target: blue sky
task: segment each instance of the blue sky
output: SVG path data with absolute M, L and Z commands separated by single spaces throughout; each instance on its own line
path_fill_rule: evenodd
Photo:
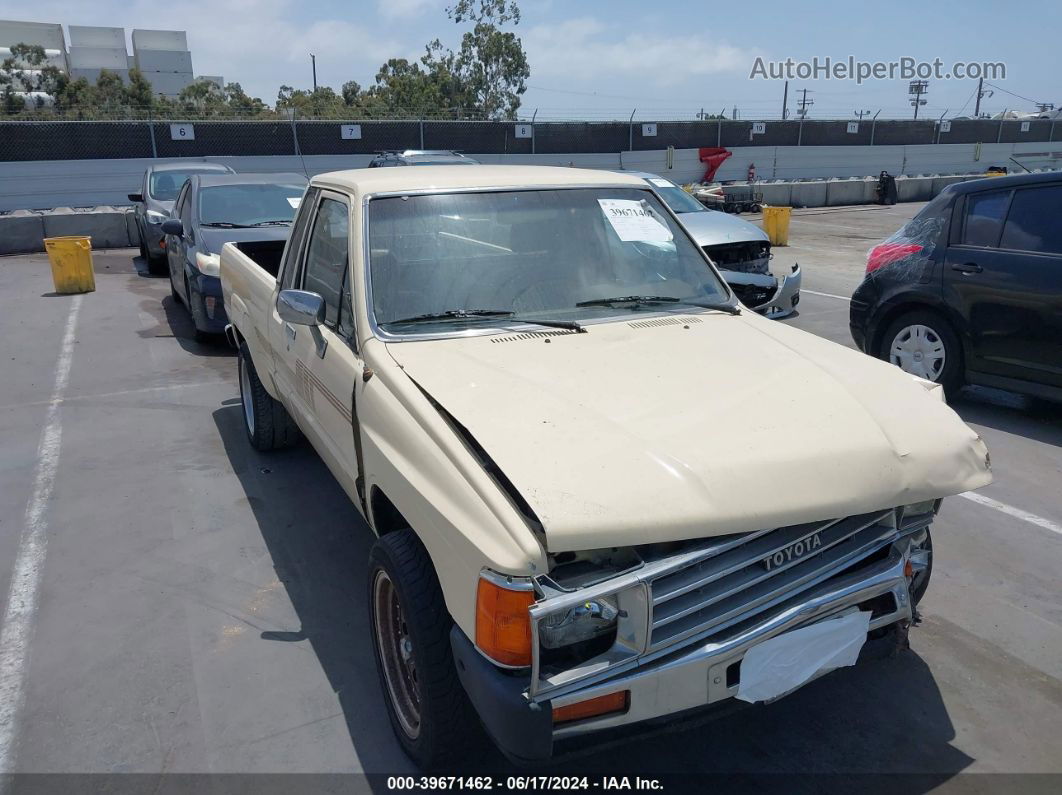
M 954 61 L 1003 61 L 1008 75 L 981 105 L 992 113 L 1006 108 L 1032 110 L 1031 100 L 1062 103 L 1059 33 L 1062 29 L 1062 4 L 1055 2 L 872 3 L 760 0 L 727 4 L 688 0 L 648 3 L 643 0 L 523 0 L 523 21 L 518 28 L 533 67 L 523 110 L 538 109 L 539 117 L 623 118 L 637 108 L 637 118 L 688 118 L 702 107 L 712 112 L 737 107 L 742 118 L 778 118 L 781 109 L 782 83 L 748 79 L 755 58 L 809 60 L 814 56 L 886 62 L 908 56 L 921 60 L 941 59 L 948 68 Z M 281 83 L 305 87 L 311 82 L 309 52 L 317 53 L 319 83 L 337 87 L 350 78 L 369 85 L 379 65 L 389 56 L 418 57 L 430 38 L 456 44 L 460 29 L 445 17 L 446 0 L 100 0 L 74 2 L 70 0 L 0 0 L 0 18 L 83 24 L 187 30 L 197 74 L 221 74 L 271 103 Z M 882 111 L 881 118 L 910 116 L 906 81 L 898 79 L 857 84 L 853 81 L 795 80 L 790 83 L 790 110 L 797 89 L 808 88 L 814 103 L 808 117 L 848 117 L 858 110 Z M 975 80 L 932 80 L 923 116 L 972 114 Z

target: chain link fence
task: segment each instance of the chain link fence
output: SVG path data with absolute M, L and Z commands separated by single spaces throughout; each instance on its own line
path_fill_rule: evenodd
M 272 118 L 261 120 L 72 121 L 66 120 L 0 121 L 0 161 L 14 161 L 235 156 L 372 154 L 384 150 L 423 149 L 455 150 L 471 154 L 505 155 L 606 153 L 700 147 L 923 145 L 927 144 L 1045 142 L 1062 140 L 1062 126 L 1051 120 L 955 120 L 943 124 L 937 121 L 774 121 L 764 122 L 725 120 L 684 121 L 528 122 L 420 120 L 295 120 Z

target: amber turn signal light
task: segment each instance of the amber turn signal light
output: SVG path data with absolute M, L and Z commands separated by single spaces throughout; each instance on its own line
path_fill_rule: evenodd
M 504 587 L 486 578 L 481 578 L 478 583 L 476 617 L 476 645 L 486 655 L 501 664 L 511 666 L 529 666 L 532 661 L 529 608 L 535 599 L 533 591 L 529 589 L 516 590 Z
M 554 708 L 552 712 L 554 724 L 567 723 L 608 714 L 626 711 L 629 705 L 630 690 L 625 690 Z

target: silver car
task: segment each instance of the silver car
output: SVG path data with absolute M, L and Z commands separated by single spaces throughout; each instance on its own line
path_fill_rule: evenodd
M 800 300 L 801 272 L 799 265 L 794 265 L 791 272 L 780 276 L 772 275 L 768 269 L 771 256 L 769 238 L 762 229 L 731 214 L 709 210 L 679 186 L 664 177 L 644 172 L 623 172 L 644 178 L 678 217 L 696 242 L 715 264 L 728 284 L 746 307 L 772 318 L 782 318 L 792 313 Z
M 161 243 L 163 238 L 162 223 L 169 218 L 176 198 L 185 181 L 193 174 L 235 174 L 234 170 L 225 165 L 205 162 L 170 162 L 151 165 L 144 174 L 140 192 L 128 194 L 128 199 L 135 204 L 135 213 L 140 241 L 140 254 L 146 260 L 150 274 L 166 274 L 166 253 Z

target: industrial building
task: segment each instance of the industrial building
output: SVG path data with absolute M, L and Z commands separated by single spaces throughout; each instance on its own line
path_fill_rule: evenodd
M 131 32 L 132 54 L 128 51 L 125 28 L 114 27 L 68 25 L 65 37 L 62 24 L 0 20 L 0 62 L 11 55 L 11 48 L 20 43 L 42 46 L 46 51 L 48 65 L 55 66 L 74 79 L 83 78 L 94 84 L 103 69 L 118 75 L 124 82 L 128 82 L 130 69 L 137 68 L 151 84 L 155 93 L 168 98 L 176 98 L 184 88 L 199 79 L 206 79 L 223 86 L 225 81 L 219 76 L 195 78 L 186 31 L 135 29 Z

